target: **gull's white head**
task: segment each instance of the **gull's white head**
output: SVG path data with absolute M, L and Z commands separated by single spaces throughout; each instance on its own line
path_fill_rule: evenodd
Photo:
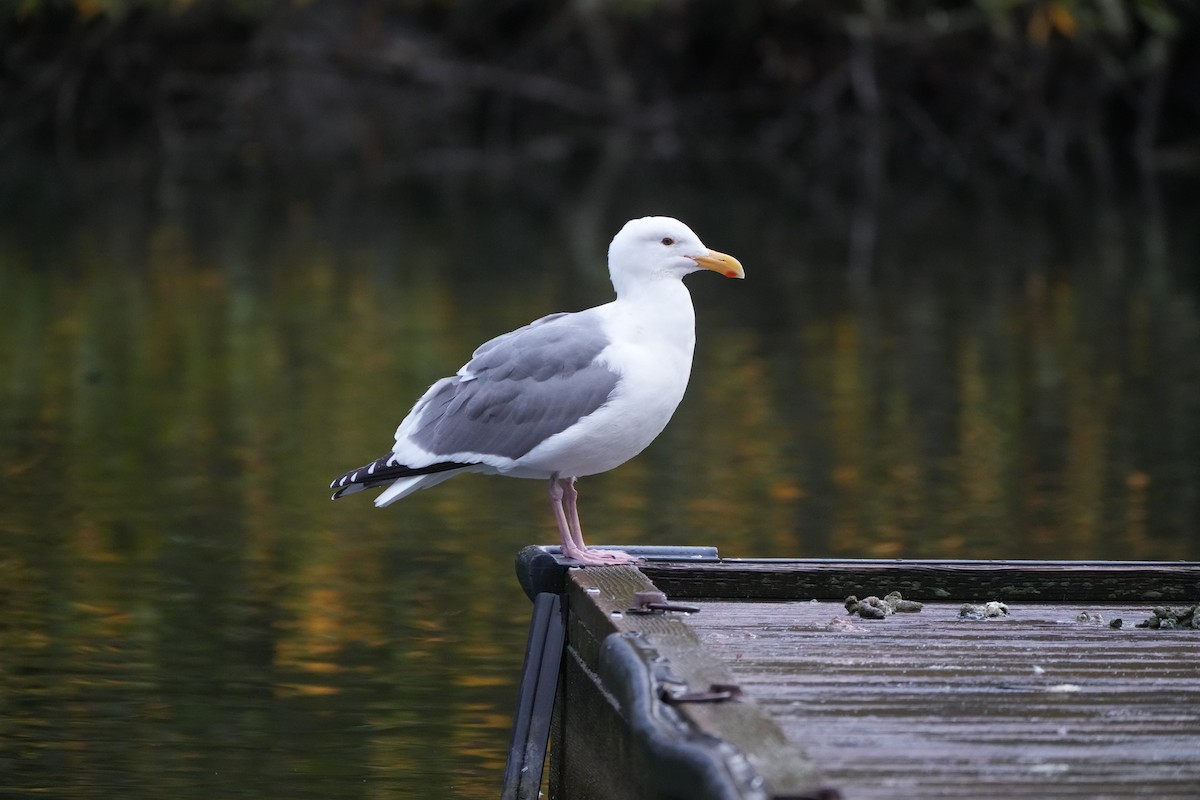
M 631 220 L 616 234 L 609 247 L 609 269 L 613 284 L 619 294 L 629 285 L 667 277 L 679 278 L 701 269 L 713 270 L 731 278 L 744 278 L 744 271 L 739 261 L 732 256 L 705 247 L 698 237 L 687 225 L 673 218 L 657 216 Z

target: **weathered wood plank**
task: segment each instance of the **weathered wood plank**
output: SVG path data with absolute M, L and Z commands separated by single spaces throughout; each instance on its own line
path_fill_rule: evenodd
M 765 772 L 802 756 L 806 775 L 818 763 L 823 781 L 856 798 L 1130 798 L 1200 798 L 1200 631 L 1133 628 L 1158 605 L 1190 605 L 1200 598 L 1200 565 L 1193 563 L 1108 562 L 850 561 L 802 559 L 708 563 L 649 563 L 633 568 L 570 571 L 564 583 L 577 612 L 569 628 L 575 689 L 594 691 L 614 632 L 639 633 L 670 661 L 681 683 L 696 691 L 712 683 L 738 683 L 752 703 L 671 707 L 694 727 L 731 740 Z M 841 601 L 846 595 L 884 594 L 896 590 L 927 603 L 924 611 L 872 621 L 847 616 Z M 674 600 L 695 602 L 703 611 L 684 616 L 633 616 L 625 613 L 634 592 L 652 588 L 647 576 Z M 777 731 L 756 744 L 722 716 L 738 706 L 772 716 Z M 958 619 L 962 601 L 1006 600 L 1011 617 L 983 622 Z M 592 706 L 576 716 L 576 740 L 586 741 L 593 718 L 619 719 L 619 704 L 594 695 Z M 631 745 L 613 736 L 591 754 L 600 758 Z M 1076 618 L 1082 612 L 1103 615 L 1105 623 Z M 1116 615 L 1125 620 L 1120 630 L 1104 624 Z
M 658 654 L 672 677 L 691 690 L 706 690 L 711 684 L 732 682 L 732 677 L 726 665 L 705 651 L 694 633 L 677 613 L 638 615 L 627 613 L 635 592 L 655 588 L 635 567 L 615 568 L 572 570 L 566 579 L 569 612 L 568 641 L 573 662 L 568 674 L 568 692 L 587 693 L 584 671 L 595 673 L 604 671 L 601 649 L 607 636 L 614 634 L 635 634 Z M 674 705 L 669 708 L 697 732 L 719 739 L 742 755 L 764 781 L 770 795 L 797 796 L 818 783 L 816 772 L 780 730 L 779 726 L 753 701 L 739 701 Z M 581 719 L 570 706 L 573 700 L 568 695 L 564 713 L 568 718 L 562 734 L 565 746 L 560 761 L 580 763 L 595 759 L 611 766 L 614 753 L 595 753 L 583 739 L 592 735 L 579 727 L 595 719 L 613 720 L 593 703 L 586 707 L 588 719 Z M 556 768 L 564 784 L 571 785 L 572 763 L 560 763 Z M 603 691 L 621 697 L 621 687 L 605 686 Z M 612 747 L 611 737 L 601 736 Z
M 1193 562 L 1104 562 L 1098 563 L 1026 561 L 919 561 L 798 559 L 774 561 L 725 560 L 718 563 L 653 563 L 644 565 L 641 570 L 663 591 L 676 598 L 841 599 L 848 595 L 883 595 L 895 589 L 915 600 L 987 600 L 1196 602 L 1200 597 L 1200 564 Z
M 1156 631 L 1131 627 L 1151 614 L 1151 605 L 1010 603 L 1010 617 L 984 621 L 959 620 L 959 603 L 933 603 L 917 614 L 898 614 L 876 622 L 849 617 L 839 602 L 697 602 L 703 610 L 687 619 L 708 654 L 726 663 L 742 687 L 773 715 L 790 739 L 818 763 L 826 779 L 854 798 L 1162 798 L 1200 798 L 1200 630 Z M 1078 622 L 1081 611 L 1102 615 L 1104 622 Z M 1126 625 L 1116 630 L 1105 623 L 1118 615 Z

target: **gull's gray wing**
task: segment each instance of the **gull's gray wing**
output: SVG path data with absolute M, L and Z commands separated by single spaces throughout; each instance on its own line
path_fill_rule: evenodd
M 518 459 L 548 438 L 602 407 L 618 384 L 619 375 L 595 358 L 610 343 L 595 316 L 583 313 L 551 315 L 483 344 L 457 376 L 441 380 L 429 390 L 412 413 L 417 415 L 408 439 L 433 455 L 472 454 Z

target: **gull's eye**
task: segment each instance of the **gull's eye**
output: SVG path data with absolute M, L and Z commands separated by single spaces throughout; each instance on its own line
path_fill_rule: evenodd
M 672 237 L 664 237 L 661 241 L 662 245 L 669 246 L 674 245 L 675 241 Z

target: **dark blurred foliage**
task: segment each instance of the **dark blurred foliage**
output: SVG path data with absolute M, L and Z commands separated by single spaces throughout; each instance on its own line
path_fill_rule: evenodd
M 651 160 L 718 152 L 801 171 L 807 177 L 913 168 L 959 177 L 988 166 L 1054 179 L 1083 169 L 1107 178 L 1114 167 L 1195 168 L 1200 155 L 1200 10 L 1186 0 L 911 0 L 907 2 L 648 0 L 550 2 L 505 0 L 358 0 L 354 2 L 24 0 L 0 6 L 0 148 L 8 158 L 48 150 L 64 161 L 101 156 L 159 160 L 214 168 L 337 169 L 385 182 L 412 173 L 565 160 L 615 133 L 627 137 Z

